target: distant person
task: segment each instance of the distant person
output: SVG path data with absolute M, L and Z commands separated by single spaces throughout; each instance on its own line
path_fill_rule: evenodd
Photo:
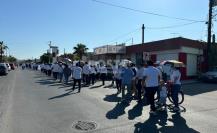
M 122 72 L 122 66 L 120 65 L 119 64 L 118 69 L 115 73 L 114 76 L 116 84 L 117 92 L 117 94 L 121 93 L 121 88 L 122 80 L 121 76 Z
M 167 88 L 165 83 L 163 81 L 160 86 L 160 91 L 159 96 L 160 94 L 159 98 L 160 96 L 159 101 L 159 109 L 162 111 L 166 111 L 167 107 L 166 103 L 167 95 Z
M 90 69 L 91 69 L 88 63 L 86 61 L 85 64 L 83 67 L 83 82 L 85 85 L 89 85 L 90 83 Z
M 94 85 L 96 77 L 96 67 L 95 66 L 91 66 L 90 73 L 90 77 L 92 85 Z
M 114 86 L 115 77 L 114 76 L 116 72 L 117 74 L 118 69 L 116 65 L 115 66 L 115 62 L 112 66 L 112 81 L 111 85 Z
M 73 69 L 72 77 L 74 80 L 73 86 L 73 90 L 74 92 L 76 83 L 78 83 L 78 88 L 79 86 L 78 92 L 82 91 L 81 90 L 81 83 L 82 73 L 82 69 L 79 65 L 78 62 L 75 67 Z
M 143 64 L 141 63 L 138 68 L 138 72 L 137 70 L 135 85 L 136 83 L 137 94 L 138 102 L 141 102 L 142 93 L 142 89 L 144 88 L 143 82 L 141 81 L 143 81 L 143 77 L 144 71 L 145 69 Z
M 57 64 L 59 65 L 58 70 L 58 77 L 60 84 L 62 82 L 63 76 L 63 64 L 61 63 Z
M 134 74 L 131 68 L 129 63 L 128 62 L 126 67 L 123 67 L 122 73 L 121 75 L 122 83 L 121 87 L 122 87 L 121 91 L 122 89 L 122 101 L 125 101 L 130 99 L 132 95 L 131 86 L 132 88 L 132 81 Z M 127 87 L 127 95 L 125 95 L 125 87 Z
M 131 63 L 130 66 L 133 72 L 133 77 L 131 83 L 132 81 L 132 95 L 133 93 L 135 98 L 137 95 L 136 82 L 137 69 L 134 63 Z
M 155 115 L 156 115 L 156 109 L 154 101 L 154 96 L 159 87 L 160 78 L 160 74 L 158 69 L 153 66 L 154 65 L 152 61 L 147 61 L 147 63 L 148 67 L 144 70 L 144 75 L 143 75 L 144 77 L 146 88 L 147 97 L 150 104 L 150 114 Z
M 65 81 L 65 84 L 68 84 L 68 80 L 71 74 L 71 70 L 67 64 L 64 64 L 65 68 L 64 66 L 63 72 Z
M 101 63 L 100 70 L 100 77 L 102 81 L 102 85 L 105 85 L 105 82 L 107 74 L 107 70 L 106 66 L 105 66 L 102 64 Z
M 59 70 L 59 66 L 57 62 L 53 64 L 52 65 L 51 67 L 54 79 L 57 80 L 58 76 L 57 78 Z
M 171 81 L 172 85 L 171 92 L 172 98 L 174 102 L 175 108 L 174 106 L 174 111 L 180 111 L 179 105 L 178 102 L 179 101 L 178 96 L 178 92 L 180 91 L 181 87 L 181 83 L 180 78 L 181 80 L 181 74 L 178 67 L 173 67 L 172 74 L 170 76 Z

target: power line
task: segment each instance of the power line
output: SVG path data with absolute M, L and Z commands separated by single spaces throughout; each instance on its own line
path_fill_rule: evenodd
M 201 22 L 192 22 L 190 23 L 181 24 L 177 25 L 174 25 L 162 27 L 146 27 L 146 29 L 158 30 L 159 29 L 168 29 L 175 28 L 182 27 L 194 24 L 199 23 Z
M 115 7 L 124 9 L 129 10 L 136 12 L 147 14 L 161 17 L 165 17 L 166 18 L 179 20 L 193 22 L 205 22 L 207 21 L 197 20 L 189 19 L 185 18 L 181 18 L 170 16 L 165 15 L 156 13 L 150 12 L 145 11 L 131 8 L 119 5 L 118 5 L 111 3 L 106 2 L 97 0 L 93 0 L 91 1 L 106 5 Z
M 136 28 L 138 29 L 135 29 L 127 33 L 121 35 L 115 38 L 110 41 L 109 41 L 105 44 L 113 43 L 121 38 L 122 38 L 128 35 L 139 31 L 141 28 Z

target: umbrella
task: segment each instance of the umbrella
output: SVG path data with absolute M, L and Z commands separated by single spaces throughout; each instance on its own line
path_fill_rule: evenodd
M 163 61 L 159 64 L 163 65 L 170 64 L 174 66 L 175 67 L 185 67 L 185 64 L 182 62 L 175 60 L 165 60 L 167 61 Z
M 71 64 L 72 60 L 68 58 L 64 58 L 65 63 L 66 62 L 70 62 Z

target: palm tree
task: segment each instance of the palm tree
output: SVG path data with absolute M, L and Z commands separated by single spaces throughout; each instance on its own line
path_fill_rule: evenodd
M 87 46 L 81 43 L 78 43 L 80 44 L 76 44 L 78 45 L 72 49 L 74 49 L 74 53 L 72 54 L 76 54 L 79 58 L 81 60 L 83 55 L 86 55 L 87 53 L 88 48 L 86 47 Z
M 4 45 L 3 41 L 1 42 L 0 43 L 0 58 L 1 56 L 0 60 L 2 63 L 3 59 L 3 55 L 5 50 L 9 48 L 5 45 Z

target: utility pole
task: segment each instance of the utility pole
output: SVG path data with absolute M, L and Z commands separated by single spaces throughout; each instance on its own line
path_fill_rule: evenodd
M 144 44 L 144 30 L 145 28 L 143 23 L 142 28 L 142 44 Z
M 208 17 L 209 15 L 208 21 L 207 25 L 208 23 L 208 30 L 207 45 L 207 49 L 206 53 L 208 65 L 208 69 L 210 66 L 210 56 L 211 44 L 211 40 L 212 32 L 211 34 L 212 30 L 211 32 L 212 28 L 212 9 L 214 2 L 213 4 L 214 1 L 213 0 L 209 0 L 209 13 Z

